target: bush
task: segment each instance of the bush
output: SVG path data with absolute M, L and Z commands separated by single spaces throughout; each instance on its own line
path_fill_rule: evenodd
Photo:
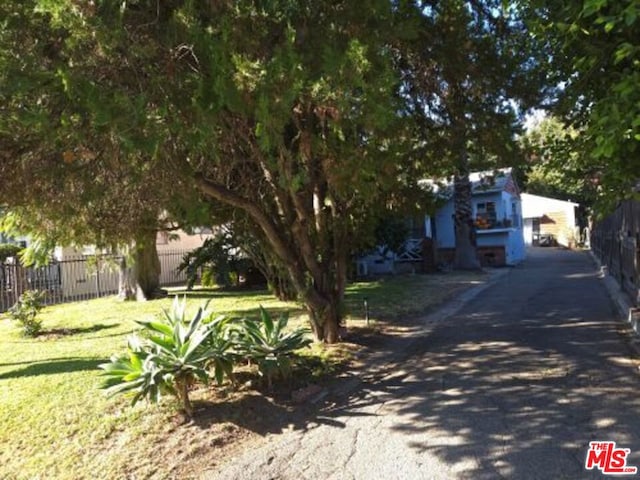
M 261 307 L 260 312 L 260 317 L 259 321 L 247 319 L 243 322 L 241 332 L 238 341 L 238 349 L 244 357 L 256 362 L 260 375 L 266 378 L 270 389 L 273 378 L 278 375 L 286 377 L 290 374 L 291 361 L 295 351 L 309 345 L 312 341 L 306 337 L 307 329 L 298 329 L 292 332 L 286 332 L 285 329 L 288 323 L 288 315 L 284 312 L 275 323 L 269 313 Z
M 295 351 L 311 343 L 305 336 L 307 330 L 301 329 L 290 332 L 284 332 L 288 322 L 287 315 L 282 315 L 276 323 L 262 307 L 259 320 L 246 320 L 234 322 L 225 315 L 215 317 L 207 311 L 207 305 L 199 309 L 193 318 L 187 319 L 185 313 L 186 302 L 176 298 L 170 311 L 157 321 L 137 321 L 143 328 L 141 335 L 132 335 L 128 340 L 127 352 L 122 355 L 114 355 L 108 363 L 100 365 L 105 380 L 101 386 L 110 394 L 128 393 L 133 395 L 132 405 L 144 398 L 155 403 L 165 394 L 171 394 L 179 399 L 187 416 L 192 417 L 193 410 L 189 397 L 189 388 L 197 382 L 207 383 L 213 377 L 220 385 L 226 377 L 233 381 L 233 368 L 240 359 L 249 359 L 257 364 L 260 375 L 266 378 L 270 386 L 275 375 L 287 376 Z
M 100 365 L 106 379 L 102 386 L 110 395 L 128 392 L 133 394 L 132 405 L 144 398 L 156 403 L 164 393 L 176 396 L 181 402 L 187 416 L 192 417 L 193 411 L 189 396 L 189 389 L 197 381 L 207 383 L 209 379 L 208 366 L 212 364 L 215 370 L 214 375 L 221 383 L 225 373 L 231 373 L 232 363 L 229 351 L 231 343 L 226 337 L 226 317 L 214 317 L 200 307 L 195 316 L 187 321 L 185 317 L 185 300 L 179 302 L 176 296 L 171 312 L 164 311 L 164 317 L 156 321 L 137 321 L 143 328 L 143 336 L 133 335 L 128 339 L 128 350 L 126 354 L 112 357 L 110 362 Z M 213 336 L 221 337 L 214 341 Z
M 35 337 L 41 331 L 42 325 L 42 320 L 37 317 L 39 311 L 43 308 L 43 304 L 45 293 L 35 290 L 27 290 L 22 294 L 17 302 L 8 311 L 10 318 L 20 323 L 22 327 L 24 336 Z
M 238 285 L 238 279 L 242 269 L 246 268 L 247 260 L 243 258 L 239 248 L 235 245 L 232 235 L 223 231 L 204 241 L 203 245 L 184 255 L 181 263 L 178 267 L 178 271 L 187 273 L 187 286 L 190 290 L 195 284 L 199 270 L 203 276 L 201 282 L 203 286 L 214 286 L 227 287 L 233 285 Z

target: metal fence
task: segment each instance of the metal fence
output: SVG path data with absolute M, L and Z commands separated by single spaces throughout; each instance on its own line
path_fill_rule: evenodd
M 37 290 L 45 292 L 45 304 L 52 304 L 84 300 L 116 294 L 118 290 L 118 267 L 121 257 L 115 256 L 101 256 L 97 257 L 75 257 L 53 262 L 46 266 L 26 268 L 10 260 L 0 264 L 0 312 L 4 312 L 14 304 L 22 293 L 27 290 Z M 186 251 L 164 251 L 159 254 L 161 269 L 160 282 L 161 286 L 174 286 L 186 284 L 186 274 L 176 271 Z
M 603 266 L 607 267 L 609 274 L 617 280 L 623 291 L 627 293 L 631 300 L 637 307 L 640 301 L 640 202 L 634 201 L 625 201 L 620 204 L 614 213 L 601 221 L 597 222 L 592 228 L 590 241 L 592 250 Z

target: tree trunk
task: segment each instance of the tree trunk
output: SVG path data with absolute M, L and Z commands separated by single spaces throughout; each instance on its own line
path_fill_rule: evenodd
M 469 161 L 466 143 L 466 133 L 464 127 L 464 120 L 457 119 L 456 124 L 458 133 L 457 138 L 458 162 L 456 174 L 454 178 L 454 212 L 455 246 L 454 268 L 462 270 L 477 270 L 481 268 L 477 256 L 475 227 L 472 215 L 472 187 L 469 177 Z
M 313 279 L 312 295 L 307 295 L 306 301 L 313 330 L 317 340 L 330 344 L 340 342 L 340 328 L 342 320 L 342 307 L 346 285 L 347 269 L 347 253 L 342 247 L 339 237 L 336 235 L 333 239 L 334 243 L 332 247 L 333 251 L 332 259 L 323 267 L 321 277 Z
M 276 275 L 271 277 L 272 278 L 267 277 L 269 290 L 281 301 L 291 301 L 296 300 L 297 296 L 296 292 L 291 283 L 288 279 L 280 274 Z
M 313 332 L 317 340 L 329 344 L 337 343 L 340 339 L 339 334 L 339 327 L 341 319 L 340 314 L 340 309 L 341 299 L 335 294 L 330 294 L 328 298 L 323 298 L 324 302 L 319 302 L 315 299 L 306 301 Z
M 202 174 L 196 174 L 196 181 L 200 189 L 207 195 L 244 211 L 262 231 L 263 241 L 267 242 L 277 263 L 285 269 L 292 284 L 299 296 L 306 303 L 316 340 L 328 343 L 335 343 L 339 341 L 339 329 L 341 317 L 341 306 L 346 278 L 347 252 L 342 243 L 346 243 L 348 239 L 335 236 L 327 223 L 324 200 L 316 202 L 319 207 L 313 219 L 314 212 L 309 212 L 310 202 L 304 203 L 303 196 L 295 192 L 284 193 L 279 191 L 289 210 L 288 217 L 293 223 L 285 228 L 277 223 L 277 219 L 258 204 L 221 185 L 206 180 Z M 332 226 L 335 233 L 335 221 Z
M 160 289 L 160 278 L 161 268 L 156 246 L 156 231 L 150 231 L 142 234 L 136 239 L 136 244 L 133 251 L 134 257 L 134 262 L 133 269 L 136 286 L 136 300 L 141 301 L 166 297 L 167 291 Z
M 471 198 L 472 194 L 471 185 L 467 172 L 465 170 L 464 175 L 457 175 L 454 180 L 455 236 L 455 249 L 454 268 L 464 270 L 480 270 L 480 264 L 477 257 L 477 253 L 475 233 L 475 228 L 472 216 L 472 205 Z
M 189 396 L 189 383 L 187 379 L 181 378 L 180 380 L 176 379 L 176 391 L 179 399 L 182 404 L 186 416 L 190 419 L 193 417 L 193 408 Z
M 120 260 L 119 265 L 118 292 L 118 298 L 121 300 L 134 300 L 136 297 L 136 283 L 133 274 L 133 269 L 127 260 L 127 256 L 123 255 Z

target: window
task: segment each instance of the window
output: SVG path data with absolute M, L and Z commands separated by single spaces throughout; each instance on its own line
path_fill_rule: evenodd
M 476 211 L 476 224 L 483 228 L 495 228 L 497 221 L 496 205 L 495 202 L 482 202 L 477 204 Z
M 516 202 L 512 202 L 512 207 L 511 222 L 513 227 L 519 227 L 520 222 L 520 218 L 518 214 L 518 203 Z
M 532 231 L 535 233 L 540 233 L 540 218 L 533 218 L 532 221 Z

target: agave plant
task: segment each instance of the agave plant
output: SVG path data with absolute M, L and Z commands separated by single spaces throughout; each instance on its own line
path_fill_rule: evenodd
M 174 395 L 179 399 L 187 415 L 192 416 L 193 410 L 189 397 L 189 387 L 197 381 L 208 382 L 209 375 L 206 367 L 213 361 L 222 369 L 219 375 L 216 371 L 215 378 L 220 378 L 229 370 L 225 358 L 230 345 L 228 341 L 213 341 L 212 336 L 224 333 L 225 316 L 214 318 L 206 310 L 206 306 L 199 308 L 194 317 L 186 320 L 186 300 L 180 302 L 176 296 L 171 311 L 164 311 L 164 316 L 158 320 L 137 322 L 143 327 L 143 336 L 133 335 L 128 342 L 128 353 L 112 357 L 110 362 L 99 366 L 104 370 L 102 375 L 106 377 L 103 386 L 109 394 L 123 393 L 128 392 L 133 393 L 133 405 L 143 397 L 157 403 L 162 394 L 167 393 Z
M 231 319 L 226 316 L 218 316 L 208 315 L 204 321 L 205 325 L 211 332 L 202 344 L 207 353 L 207 359 L 206 366 L 213 374 L 214 378 L 218 384 L 222 384 L 225 377 L 234 382 L 233 368 L 238 356 L 234 348 L 233 330 L 231 328 Z
M 259 374 L 267 379 L 269 388 L 271 388 L 274 375 L 279 374 L 287 377 L 290 373 L 291 361 L 295 351 L 309 345 L 311 341 L 306 335 L 308 331 L 302 328 L 291 331 L 285 331 L 288 324 L 288 314 L 284 312 L 276 322 L 264 308 L 260 307 L 260 316 L 259 320 L 246 319 L 243 323 L 238 340 L 238 349 L 241 354 L 256 363 L 258 367 Z

